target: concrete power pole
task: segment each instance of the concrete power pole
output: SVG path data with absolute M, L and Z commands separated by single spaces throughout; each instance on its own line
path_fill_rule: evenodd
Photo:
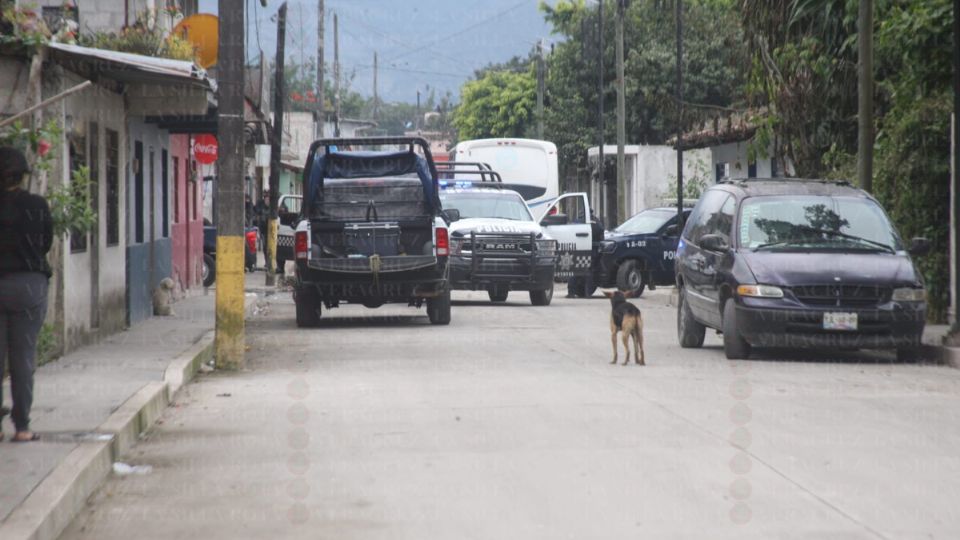
M 604 145 L 605 135 L 604 72 L 604 0 L 599 0 L 599 6 L 598 10 L 599 16 L 598 57 L 598 131 L 599 138 L 598 161 L 598 181 L 603 202 L 603 206 L 609 229 L 616 228 L 615 203 L 610 204 L 609 187 L 606 180 L 605 167 L 605 150 Z
M 373 119 L 378 121 L 379 113 L 378 84 L 378 74 L 379 70 L 378 57 L 378 53 L 374 50 L 373 67 Z
M 245 61 L 244 38 L 244 9 L 235 9 L 234 0 L 219 0 L 219 94 L 218 135 L 219 147 L 217 191 L 215 202 L 217 209 L 216 321 L 216 366 L 221 369 L 240 370 L 245 364 L 244 292 L 245 284 L 244 261 L 245 257 L 244 218 L 244 65 Z
M 621 222 L 626 214 L 625 202 L 626 192 L 625 148 L 626 136 L 625 121 L 626 123 L 625 96 L 624 23 L 627 0 L 618 0 L 617 7 L 616 43 L 617 81 L 617 180 L 615 188 L 615 196 L 617 203 L 617 223 Z
M 543 46 L 543 42 L 541 39 L 537 45 L 537 136 L 539 140 L 544 140 L 544 108 L 545 88 L 546 84 L 545 77 L 545 68 Z
M 340 70 L 341 68 L 339 58 L 339 37 L 338 16 L 334 12 L 334 104 L 335 113 L 334 125 L 335 137 L 341 137 L 340 123 L 341 119 L 341 107 L 340 84 L 341 75 Z
M 873 58 L 873 0 L 860 0 L 859 5 L 858 28 L 858 49 L 859 53 L 858 72 L 859 97 L 858 102 L 858 178 L 861 188 L 868 192 L 872 191 L 874 131 L 873 97 L 874 89 Z
M 960 330 L 960 310 L 958 310 L 958 301 L 960 301 L 960 175 L 958 171 L 960 167 L 960 0 L 954 0 L 954 19 L 953 23 L 954 43 L 954 72 L 953 76 L 954 92 L 954 113 L 952 125 L 952 171 L 951 194 L 951 230 L 949 242 L 950 248 L 951 289 L 949 314 L 953 327 L 952 332 L 955 336 Z
M 683 196 L 684 192 L 683 177 L 683 116 L 684 112 L 683 97 L 683 80 L 682 73 L 683 43 L 682 34 L 683 30 L 682 7 L 682 0 L 676 0 L 675 8 L 676 28 L 676 90 L 677 112 L 677 144 L 676 148 L 677 160 L 677 212 L 678 224 L 680 229 L 684 228 L 683 209 Z
M 324 50 L 325 42 L 325 0 L 318 0 L 318 37 L 317 60 L 317 82 L 318 122 L 316 136 L 318 139 L 324 137 L 325 113 L 325 54 Z
M 266 262 L 267 270 L 265 282 L 267 286 L 275 286 L 276 267 L 275 269 L 278 227 L 279 178 L 281 169 L 284 114 L 284 106 L 286 94 L 284 71 L 285 67 L 285 33 L 287 9 L 287 5 L 285 1 L 279 8 L 278 17 L 276 63 L 275 67 L 273 136 L 271 143 L 271 164 L 269 182 L 270 189 L 269 216 L 266 234 L 267 247 L 266 252 Z

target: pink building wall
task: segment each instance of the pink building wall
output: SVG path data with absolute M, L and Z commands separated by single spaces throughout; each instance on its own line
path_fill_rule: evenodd
M 171 196 L 172 205 L 171 227 L 172 247 L 173 279 L 184 290 L 201 286 L 201 266 L 203 254 L 203 234 L 201 188 L 201 183 L 195 175 L 195 164 L 192 158 L 190 135 L 170 135 Z

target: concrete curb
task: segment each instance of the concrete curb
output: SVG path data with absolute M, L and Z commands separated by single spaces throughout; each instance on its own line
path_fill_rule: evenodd
M 132 447 L 143 433 L 149 429 L 163 413 L 177 392 L 194 377 L 202 363 L 211 359 L 214 353 L 214 331 L 204 335 L 186 351 L 170 362 L 164 372 L 163 380 L 148 383 L 130 397 L 96 429 L 97 433 L 111 436 L 108 441 L 82 442 L 66 456 L 63 460 L 0 525 L 0 540 L 56 540 L 84 506 L 90 495 L 101 486 L 112 470 L 112 464 Z M 245 319 L 250 318 L 260 297 L 253 295 L 245 298 Z
M 924 348 L 925 357 L 932 359 L 941 364 L 954 368 L 960 368 L 960 348 L 956 347 L 926 345 Z

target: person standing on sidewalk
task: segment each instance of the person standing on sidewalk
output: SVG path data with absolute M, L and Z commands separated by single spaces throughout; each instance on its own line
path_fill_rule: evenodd
M 0 147 L 0 374 L 8 364 L 11 382 L 12 416 L 16 432 L 12 438 L 14 442 L 34 441 L 40 437 L 29 428 L 32 401 L 37 339 L 46 314 L 48 282 L 52 272 L 47 259 L 53 238 L 52 218 L 47 201 L 43 197 L 26 192 L 22 186 L 30 171 L 23 153 L 12 147 Z M 2 384 L 0 384 L 0 403 L 2 403 Z M 4 437 L 0 425 L 0 441 Z

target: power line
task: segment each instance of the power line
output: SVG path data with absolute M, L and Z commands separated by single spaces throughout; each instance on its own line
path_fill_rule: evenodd
M 466 33 L 475 29 L 489 22 L 499 18 L 511 12 L 516 10 L 525 5 L 529 5 L 529 0 L 524 0 L 511 7 L 494 14 L 476 23 L 451 34 L 437 39 L 415 48 L 394 56 L 389 60 L 395 60 L 414 53 L 442 43 L 448 40 Z
M 391 67 L 380 65 L 378 69 L 418 74 L 422 74 L 462 78 L 467 78 L 471 75 L 460 73 L 444 72 L 421 70 L 407 69 L 403 68 Z M 358 70 L 357 71 L 372 69 L 374 66 L 367 64 L 359 64 L 354 67 Z

